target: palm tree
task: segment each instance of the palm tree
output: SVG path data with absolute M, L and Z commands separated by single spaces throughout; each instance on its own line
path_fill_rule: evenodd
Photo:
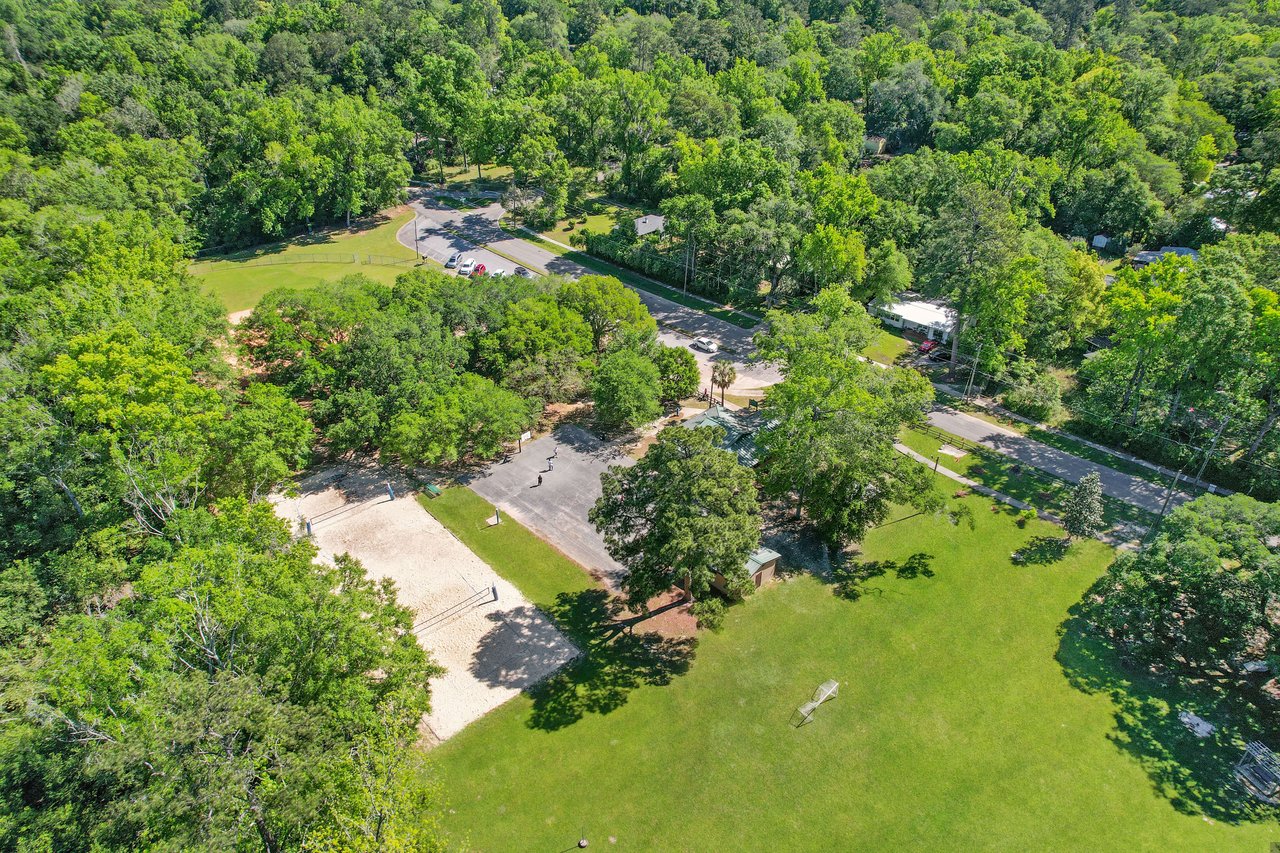
M 713 388 L 717 386 L 721 389 L 721 405 L 724 405 L 725 397 L 725 392 L 728 386 L 736 380 L 736 369 L 731 363 L 723 361 L 718 361 L 713 363 L 712 376 L 712 382 Z

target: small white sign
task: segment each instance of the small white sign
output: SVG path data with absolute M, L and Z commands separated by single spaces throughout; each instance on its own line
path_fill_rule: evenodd
M 520 441 L 528 441 L 532 439 L 532 431 L 524 431 L 520 437 Z

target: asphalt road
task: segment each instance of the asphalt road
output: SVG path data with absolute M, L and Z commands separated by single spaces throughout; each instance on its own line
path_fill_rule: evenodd
M 512 258 L 533 271 L 576 277 L 593 272 L 532 242 L 511 236 L 497 224 L 504 211 L 498 202 L 464 211 L 443 206 L 424 196 L 410 202 L 417 214 L 418 246 L 424 253 L 441 260 L 457 250 L 484 263 L 490 268 L 513 269 Z M 1098 473 L 1105 494 L 1158 515 L 1165 501 L 1166 488 L 1151 482 L 1075 456 L 961 412 L 941 407 L 930 414 L 929 420 L 937 427 L 1073 483 L 1092 471 Z M 676 346 L 691 344 L 693 337 L 708 337 L 732 351 L 711 356 L 695 350 L 704 387 L 710 387 L 711 364 L 717 360 L 730 360 L 739 374 L 729 392 L 753 395 L 782 378 L 774 367 L 754 361 L 753 332 L 641 289 L 632 288 L 659 323 L 662 342 Z M 415 223 L 406 224 L 397 235 L 401 243 L 413 248 Z M 1170 500 L 1170 508 L 1192 499 L 1190 495 L 1177 491 Z
M 466 483 L 470 488 L 584 566 L 614 590 L 618 590 L 626 570 L 609 556 L 602 539 L 586 516 L 602 492 L 600 474 L 612 465 L 630 465 L 634 462 L 614 446 L 599 439 L 580 427 L 568 425 L 547 436 L 525 443 L 521 452 L 511 454 L 508 460 L 495 463 Z M 555 454 L 554 468 L 549 470 L 548 458 Z
M 461 212 L 427 199 L 417 199 L 410 204 L 418 214 L 417 221 L 408 223 L 398 233 L 399 242 L 410 248 L 415 247 L 413 232 L 416 223 L 418 234 L 417 248 L 423 254 L 441 261 L 458 251 L 485 264 L 489 270 L 504 269 L 511 273 L 515 265 L 510 258 L 536 273 L 544 272 L 576 277 L 594 272 L 528 241 L 513 237 L 499 227 L 498 221 L 504 212 L 499 203 Z M 739 377 L 729 389 L 730 393 L 751 394 L 779 381 L 781 377 L 776 368 L 752 360 L 755 349 L 751 340 L 752 332 L 647 291 L 631 287 L 660 325 L 660 339 L 669 346 L 689 346 L 695 337 L 708 337 L 734 352 L 721 351 L 714 356 L 692 349 L 699 363 L 703 387 L 710 387 L 711 364 L 715 361 L 731 361 Z
M 939 407 L 928 415 L 929 422 L 939 429 L 989 448 L 1025 464 L 1047 472 L 1074 484 L 1090 473 L 1098 473 L 1104 494 L 1158 515 L 1166 499 L 1167 488 L 1138 477 L 1080 458 L 981 419 L 946 407 Z M 1190 495 L 1180 491 L 1174 493 L 1169 504 L 1170 509 L 1191 499 Z

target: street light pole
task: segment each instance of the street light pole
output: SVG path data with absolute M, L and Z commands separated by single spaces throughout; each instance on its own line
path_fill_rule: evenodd
M 415 207 L 414 214 L 414 220 L 413 225 L 415 254 L 417 259 L 421 261 L 421 254 L 419 248 L 419 235 L 418 212 Z

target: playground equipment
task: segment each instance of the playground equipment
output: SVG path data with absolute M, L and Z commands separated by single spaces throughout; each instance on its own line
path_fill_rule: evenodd
M 819 706 L 838 695 L 838 682 L 834 680 L 828 680 L 819 685 L 814 691 L 811 700 L 798 707 L 793 718 L 793 726 L 798 728 L 812 721 L 815 713 Z
M 488 587 L 482 588 L 466 598 L 420 621 L 414 626 L 414 630 L 420 632 L 426 632 L 441 626 L 452 617 L 460 615 L 470 609 L 480 605 L 498 601 L 498 593 L 496 583 Z
M 1255 741 L 1247 743 L 1245 751 L 1234 767 L 1234 775 L 1246 790 L 1255 797 L 1270 804 L 1280 804 L 1280 761 L 1272 750 L 1260 742 Z

